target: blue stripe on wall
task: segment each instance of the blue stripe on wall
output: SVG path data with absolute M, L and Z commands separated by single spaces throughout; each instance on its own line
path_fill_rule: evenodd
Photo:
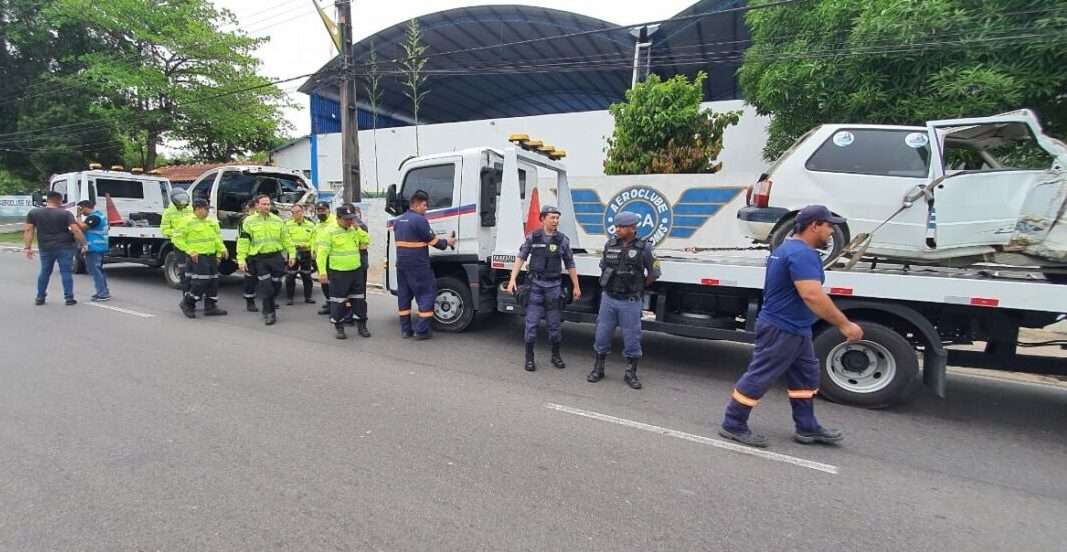
M 732 200 L 744 188 L 694 188 L 686 190 L 679 199 L 677 204 L 694 203 L 726 203 Z
M 717 211 L 721 209 L 722 205 L 716 204 L 676 204 L 673 210 L 674 215 L 678 216 L 691 215 L 705 215 L 709 216 L 714 215 Z

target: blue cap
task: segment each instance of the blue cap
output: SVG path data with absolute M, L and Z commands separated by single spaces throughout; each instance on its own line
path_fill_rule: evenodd
M 810 205 L 801 209 L 798 213 L 795 219 L 795 227 L 799 229 L 807 226 L 812 223 L 821 222 L 830 222 L 834 224 L 841 224 L 845 222 L 845 218 L 835 215 L 825 206 L 821 205 Z
M 636 213 L 625 211 L 616 215 L 613 222 L 616 227 L 621 226 L 635 226 L 640 222 L 640 218 Z

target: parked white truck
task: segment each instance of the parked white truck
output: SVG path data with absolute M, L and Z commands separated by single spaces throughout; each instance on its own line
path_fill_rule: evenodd
M 180 287 L 177 268 L 177 258 L 170 241 L 160 231 L 162 213 L 169 203 L 170 184 L 168 180 L 155 174 L 146 174 L 136 169 L 128 171 L 118 165 L 106 170 L 97 165 L 91 165 L 90 170 L 56 175 L 50 179 L 49 189 L 63 194 L 63 205 L 74 212 L 78 201 L 93 200 L 101 211 L 113 210 L 109 215 L 121 220 L 121 224 L 112 223 L 109 233 L 110 250 L 104 259 L 106 263 L 127 262 L 163 268 L 164 279 L 173 287 Z M 219 218 L 224 241 L 234 257 L 236 251 L 237 223 L 245 202 L 261 194 L 267 194 L 273 199 L 283 217 L 287 217 L 289 209 L 296 203 L 309 204 L 315 201 L 316 193 L 299 171 L 267 166 L 233 165 L 208 170 L 186 189 L 192 199 L 207 199 L 211 206 L 209 216 Z M 220 266 L 220 272 L 228 275 L 238 268 L 234 261 L 224 261 Z M 76 270 L 84 273 L 84 264 L 79 257 L 76 261 Z M 107 198 L 111 199 L 111 208 L 107 204 Z
M 409 159 L 399 169 L 399 184 L 389 187 L 386 210 L 393 215 L 401 215 L 412 192 L 422 188 L 432 197 L 427 217 L 437 236 L 457 236 L 456 248 L 440 251 L 431 248 L 431 263 L 439 281 L 433 322 L 439 331 L 466 331 L 477 318 L 498 312 L 521 313 L 512 296 L 501 290 L 523 239 L 535 188 L 542 203 L 556 203 L 563 215 L 560 229 L 571 237 L 583 291 L 583 299 L 566 307 L 563 318 L 573 322 L 594 322 L 600 297 L 598 285 L 600 249 L 617 211 L 634 211 L 643 218 L 639 233 L 657 241 L 663 276 L 646 293 L 643 328 L 682 336 L 744 342 L 753 342 L 756 317 L 761 307 L 765 252 L 687 253 L 692 246 L 715 247 L 696 230 L 720 212 L 731 220 L 734 213 L 722 208 L 744 190 L 731 184 L 685 189 L 628 187 L 618 190 L 571 190 L 560 155 L 528 151 L 524 140 L 520 147 L 476 148 Z M 945 394 L 947 365 L 1067 375 L 1067 362 L 1056 358 L 1017 354 L 1020 328 L 1042 328 L 1065 317 L 1067 297 L 1063 287 L 1046 281 L 992 277 L 979 272 L 948 269 L 883 270 L 870 267 L 827 273 L 826 288 L 840 308 L 864 328 L 865 340 L 849 344 L 832 326 L 815 328 L 815 345 L 823 367 L 822 394 L 832 400 L 869 407 L 885 407 L 908 398 L 920 380 L 941 397 Z M 396 293 L 394 238 L 389 232 L 386 288 Z M 985 341 L 984 352 L 949 350 L 945 346 Z

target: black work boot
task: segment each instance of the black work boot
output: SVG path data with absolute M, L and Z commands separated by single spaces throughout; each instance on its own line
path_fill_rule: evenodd
M 843 440 L 843 434 L 840 430 L 828 428 L 820 426 L 815 431 L 807 432 L 802 432 L 798 431 L 794 436 L 795 441 L 802 444 L 835 444 Z
M 607 354 L 596 353 L 594 367 L 592 371 L 588 374 L 587 379 L 588 382 L 593 383 L 599 382 L 604 376 L 604 367 Z
M 306 296 L 304 299 L 305 304 L 315 304 L 316 300 L 309 296 Z
M 357 331 L 360 336 L 364 338 L 368 338 L 372 336 L 367 327 L 367 320 L 361 319 L 356 321 Z
M 271 311 L 264 314 L 264 321 L 265 325 L 269 326 L 275 324 L 277 320 L 275 311 Z
M 317 312 L 318 315 L 329 315 L 330 313 L 330 309 L 329 302 L 326 302 Z
M 190 302 L 188 299 L 183 299 L 179 304 L 181 310 L 184 315 L 188 318 L 196 318 L 195 311 L 195 303 Z
M 292 297 L 287 297 L 286 305 L 290 306 L 294 305 L 294 298 Z
M 228 314 L 226 310 L 221 309 L 217 307 L 217 303 L 213 301 L 206 301 L 205 303 L 204 316 L 223 316 Z
M 642 385 L 637 375 L 637 371 L 639 358 L 628 358 L 629 366 L 624 375 L 624 381 L 633 389 L 637 390 L 642 388 Z
M 347 339 L 347 336 L 345 332 L 344 326 L 341 324 L 335 324 L 335 338 L 340 340 Z
M 255 298 L 246 298 L 246 312 L 260 312 L 255 302 Z
M 564 369 L 566 365 L 561 357 L 560 352 L 560 342 L 551 342 L 551 348 L 552 352 L 551 361 L 552 365 L 558 369 Z
M 766 437 L 760 434 L 749 431 L 744 432 L 731 430 L 721 426 L 718 431 L 719 435 L 727 439 L 749 446 L 760 448 L 765 448 L 769 445 Z
M 525 345 L 525 359 L 524 370 L 531 372 L 536 370 L 536 367 L 534 357 L 534 350 L 535 344 L 532 342 L 526 342 Z

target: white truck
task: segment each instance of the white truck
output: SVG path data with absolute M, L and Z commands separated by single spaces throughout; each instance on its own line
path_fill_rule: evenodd
M 173 287 L 180 287 L 177 266 L 177 258 L 170 241 L 160 231 L 162 213 L 169 203 L 170 184 L 167 179 L 135 169 L 128 171 L 119 165 L 106 170 L 98 165 L 91 165 L 90 170 L 56 175 L 50 179 L 49 189 L 63 194 L 63 206 L 75 212 L 78 201 L 93 200 L 99 210 L 109 213 L 109 218 L 121 219 L 121 224 L 112 223 L 109 233 L 110 250 L 104 259 L 106 263 L 127 262 L 163 268 L 164 279 Z M 209 170 L 196 179 L 187 189 L 191 199 L 207 199 L 211 205 L 210 216 L 217 217 L 222 228 L 223 239 L 231 253 L 231 259 L 236 251 L 237 225 L 244 203 L 261 194 L 270 195 L 284 218 L 294 203 L 309 204 L 315 201 L 315 191 L 299 171 L 266 166 L 232 165 Z M 220 264 L 220 272 L 227 275 L 238 269 L 233 260 Z M 76 271 L 84 273 L 84 261 L 76 259 Z
M 582 239 L 577 225 L 581 223 L 587 235 L 596 219 L 601 221 L 600 232 L 610 232 L 613 212 L 633 210 L 645 219 L 638 233 L 660 241 L 673 234 L 676 224 L 664 225 L 666 217 L 713 213 L 733 201 L 738 191 L 701 193 L 681 203 L 696 206 L 681 212 L 666 205 L 673 196 L 677 205 L 690 191 L 629 188 L 617 194 L 589 218 L 593 202 L 586 191 L 571 190 L 560 155 L 544 155 L 522 141 L 519 146 L 502 148 L 482 147 L 409 159 L 399 169 L 399 185 L 389 187 L 385 210 L 394 216 L 402 213 L 411 194 L 421 188 L 432 197 L 427 217 L 437 236 L 457 236 L 455 249 L 429 251 L 438 286 L 433 323 L 439 331 L 466 331 L 476 319 L 499 312 L 520 313 L 522 308 L 502 288 L 524 236 L 535 187 L 544 202 L 556 202 L 562 213 L 561 230 L 571 237 L 583 291 L 582 299 L 565 307 L 565 321 L 594 323 L 600 296 L 598 283 L 601 240 Z M 815 345 L 823 367 L 822 394 L 831 400 L 868 407 L 885 407 L 909 398 L 921 380 L 939 396 L 945 396 L 947 365 L 1067 375 L 1067 362 L 1062 358 L 1018 354 L 1020 328 L 1042 328 L 1065 318 L 1067 297 L 1063 287 L 1050 282 L 953 269 L 886 269 L 869 266 L 844 272 L 828 271 L 825 287 L 840 308 L 864 328 L 865 340 L 847 344 L 836 329 L 822 325 L 815 328 Z M 761 308 L 765 252 L 695 253 L 667 247 L 692 233 L 685 230 L 657 247 L 663 275 L 645 294 L 644 329 L 697 338 L 753 342 L 757 314 Z M 389 231 L 386 288 L 396 293 L 395 247 Z M 949 350 L 948 346 L 985 341 L 984 351 Z M 695 221 L 672 221 L 690 229 Z

